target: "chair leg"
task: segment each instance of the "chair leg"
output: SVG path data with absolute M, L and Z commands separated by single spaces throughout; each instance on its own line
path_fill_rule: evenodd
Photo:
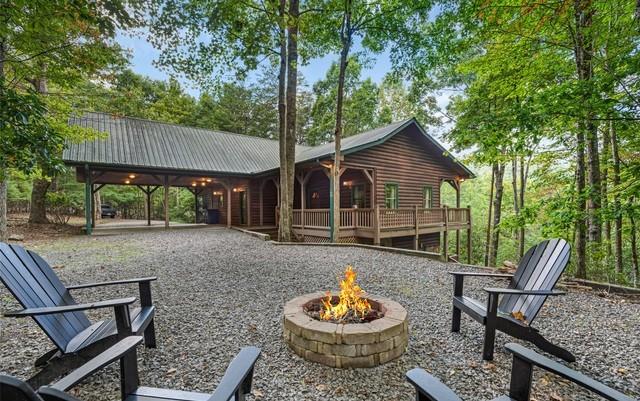
M 156 348 L 156 340 L 155 331 L 154 320 L 152 319 L 149 324 L 146 328 L 144 332 L 144 343 L 146 348 Z
M 495 326 L 487 324 L 485 327 L 485 335 L 483 347 L 483 359 L 488 361 L 493 360 L 494 349 L 495 345 L 495 338 L 496 330 Z
M 47 352 L 38 358 L 34 363 L 35 367 L 41 367 L 47 364 L 49 360 L 56 356 L 60 351 L 56 348 Z
M 576 358 L 572 353 L 565 349 L 561 347 L 550 342 L 539 333 L 537 331 L 531 330 L 527 339 L 539 348 L 544 351 L 568 362 L 575 362 Z
M 461 310 L 454 306 L 453 305 L 452 318 L 452 322 L 451 331 L 454 332 L 458 332 L 460 331 L 461 317 Z

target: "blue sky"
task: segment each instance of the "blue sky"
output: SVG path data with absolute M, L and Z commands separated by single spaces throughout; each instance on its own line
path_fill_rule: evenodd
M 131 53 L 130 61 L 132 70 L 137 73 L 159 80 L 165 80 L 169 78 L 169 73 L 154 66 L 153 62 L 159 58 L 159 51 L 146 41 L 146 35 L 142 34 L 134 36 L 119 34 L 116 39 L 118 43 Z M 332 62 L 339 59 L 338 53 L 311 60 L 307 65 L 301 66 L 300 71 L 305 78 L 306 82 L 310 85 L 319 80 L 324 78 Z M 391 64 L 388 51 L 380 54 L 372 56 L 372 60 L 370 64 L 362 73 L 362 79 L 371 78 L 374 82 L 379 83 L 387 72 L 391 71 Z M 180 80 L 185 86 L 185 90 L 194 96 L 199 96 L 199 89 L 187 81 Z

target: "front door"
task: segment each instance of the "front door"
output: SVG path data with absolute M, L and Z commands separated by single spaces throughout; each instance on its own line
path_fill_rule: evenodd
M 247 200 L 246 191 L 243 191 L 239 193 L 240 197 L 240 224 L 245 225 L 243 224 L 247 224 L 246 220 L 246 211 L 247 207 L 246 203 Z

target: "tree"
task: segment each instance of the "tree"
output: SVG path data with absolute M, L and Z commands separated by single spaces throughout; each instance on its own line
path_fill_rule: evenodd
M 124 28 L 137 24 L 137 15 L 131 12 L 139 3 L 135 0 L 130 1 L 120 0 L 111 2 L 107 8 L 97 3 L 86 1 L 37 1 L 3 1 L 0 18 L 5 22 L 0 29 L 0 40 L 4 47 L 4 73 L 6 77 L 5 85 L 12 88 L 23 90 L 30 86 L 41 95 L 46 96 L 51 86 L 61 89 L 68 89 L 82 78 L 98 74 L 107 66 L 123 62 L 120 47 L 111 42 L 117 28 Z M 46 170 L 44 164 L 38 171 L 39 175 L 34 181 L 31 206 L 30 222 L 41 223 L 46 221 L 45 199 L 52 172 Z
M 296 45 L 289 41 L 287 33 L 295 35 L 298 22 L 297 14 L 289 19 L 288 12 L 297 13 L 295 3 L 288 10 L 286 0 L 273 0 L 265 2 L 253 1 L 239 3 L 235 1 L 154 0 L 151 9 L 150 40 L 162 52 L 157 64 L 183 75 L 206 89 L 219 85 L 221 79 L 229 70 L 240 77 L 255 69 L 266 58 L 279 67 L 278 74 L 278 116 L 280 151 L 280 180 L 281 202 L 279 236 L 281 240 L 291 240 L 292 211 L 289 207 L 289 195 L 293 190 L 292 174 L 288 174 L 287 170 L 292 170 L 291 157 L 287 158 L 287 150 L 292 146 L 287 144 L 287 115 L 295 116 L 295 110 L 287 111 L 287 72 L 292 77 L 297 67 L 297 55 L 287 60 L 287 50 L 295 50 Z M 295 70 L 287 71 L 288 66 Z
M 45 167 L 51 171 L 60 171 L 62 164 L 59 158 L 64 142 L 64 136 L 50 125 L 46 117 L 47 109 L 36 93 L 32 91 L 21 93 L 5 86 L 4 79 L 0 75 L 0 236 L 0 241 L 4 241 L 8 238 L 6 219 L 7 184 L 9 169 L 14 169 L 28 174 L 39 168 Z

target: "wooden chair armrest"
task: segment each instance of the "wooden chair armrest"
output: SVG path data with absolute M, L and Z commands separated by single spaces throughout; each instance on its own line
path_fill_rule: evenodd
M 78 384 L 83 380 L 108 365 L 120 359 L 124 356 L 133 351 L 143 341 L 143 337 L 139 336 L 130 336 L 121 340 L 117 343 L 66 376 L 52 385 L 41 387 L 39 392 L 50 387 L 62 391 L 66 391 Z
M 452 390 L 436 378 L 420 368 L 414 368 L 406 373 L 406 379 L 415 387 L 418 397 L 415 399 L 423 400 L 422 396 L 431 401 L 463 401 Z
M 496 294 L 522 295 L 547 296 L 553 296 L 564 295 L 567 293 L 563 291 L 553 290 L 523 290 L 517 289 L 501 288 L 487 287 L 483 288 L 485 292 Z
M 69 290 L 98 287 L 105 286 L 118 285 L 138 283 L 145 282 L 156 281 L 158 277 L 152 276 L 150 277 L 138 278 L 134 278 L 121 280 L 102 282 L 81 284 L 75 285 L 67 286 L 65 287 Z
M 218 386 L 208 401 L 227 401 L 230 399 L 239 399 L 235 395 L 242 391 L 245 395 L 250 392 L 251 379 L 253 374 L 253 369 L 261 351 L 258 347 L 244 347 L 231 362 L 228 367 Z
M 465 272 L 455 271 L 457 272 L 450 271 L 448 273 L 454 276 L 461 276 L 482 277 L 507 278 L 511 278 L 514 276 L 511 274 L 497 273 L 493 273 L 471 272 Z
M 505 348 L 513 354 L 515 358 L 527 364 L 536 366 L 550 372 L 562 377 L 611 401 L 633 401 L 635 400 L 599 382 L 548 358 L 518 344 L 512 343 L 507 343 Z
M 76 398 L 62 391 L 49 387 L 41 387 L 38 391 L 38 395 L 45 401 L 81 401 Z
M 10 317 L 25 317 L 43 315 L 62 313 L 112 307 L 130 305 L 136 301 L 136 297 L 125 298 L 101 301 L 90 303 L 79 304 L 63 306 L 46 307 L 38 308 L 30 308 L 16 311 L 6 312 L 3 316 Z

